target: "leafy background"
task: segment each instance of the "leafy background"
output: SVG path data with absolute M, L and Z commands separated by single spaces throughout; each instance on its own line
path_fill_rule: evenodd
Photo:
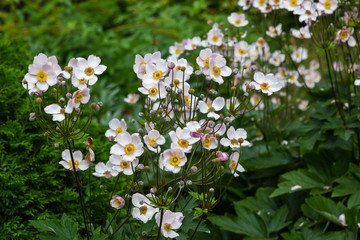
M 70 174 L 62 170 L 58 163 L 61 150 L 49 145 L 36 123 L 28 120 L 31 109 L 27 100 L 27 94 L 20 84 L 34 56 L 41 52 L 50 55 L 56 55 L 61 65 L 65 66 L 71 57 L 97 55 L 108 68 L 93 90 L 94 99 L 105 103 L 97 114 L 89 134 L 95 139 L 97 160 L 104 161 L 108 158 L 109 145 L 104 136 L 108 121 L 113 117 L 133 119 L 141 107 L 124 104 L 123 99 L 128 92 L 136 92 L 139 83 L 132 69 L 135 55 L 160 50 L 165 56 L 170 45 L 185 38 L 203 35 L 208 29 L 206 20 L 225 21 L 227 15 L 236 10 L 236 1 L 223 2 L 199 0 L 193 1 L 134 1 L 94 0 L 80 1 L 60 0 L 52 1 L 6 0 L 0 2 L 0 30 L 1 34 L 0 51 L 1 60 L 0 65 L 0 165 L 0 239 L 36 239 L 38 232 L 29 221 L 60 218 L 62 214 L 63 223 L 77 222 L 81 217 L 74 183 Z M 206 225 L 195 237 L 206 239 L 357 239 L 360 197 L 359 138 L 359 100 L 356 96 L 348 124 L 344 126 L 332 102 L 332 94 L 324 84 L 325 91 L 314 90 L 312 98 L 304 94 L 300 97 L 310 99 L 310 108 L 305 112 L 294 110 L 285 118 L 276 118 L 284 109 L 280 107 L 269 113 L 272 118 L 271 125 L 265 127 L 268 141 L 255 141 L 252 149 L 244 149 L 242 157 L 243 165 L 248 171 L 233 181 L 222 201 L 207 218 Z M 258 117 L 255 113 L 243 119 L 239 126 L 245 127 L 251 136 L 262 138 L 257 127 L 262 124 L 253 121 Z M 108 193 L 104 188 L 95 198 L 96 202 L 106 201 Z M 345 214 L 347 226 L 343 226 L 339 219 L 340 214 Z M 251 14 L 250 18 L 260 24 L 260 19 Z M 92 187 L 100 189 L 100 182 L 92 183 Z M 286 19 L 285 24 L 290 25 L 294 19 Z M 93 211 L 100 214 L 103 210 L 99 207 Z M 287 139 L 287 146 L 280 143 Z M 124 194 L 119 186 L 119 194 Z M 212 234 L 206 233 L 207 227 Z M 250 39 L 257 39 L 250 35 Z

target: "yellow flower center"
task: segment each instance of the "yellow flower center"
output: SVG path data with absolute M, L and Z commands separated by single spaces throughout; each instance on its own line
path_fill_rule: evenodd
M 241 20 L 240 19 L 236 19 L 235 21 L 235 25 L 240 25 L 241 24 Z
M 147 206 L 143 205 L 145 206 L 141 206 L 139 209 L 140 211 L 140 215 L 145 215 L 146 214 L 148 209 Z
M 171 231 L 172 229 L 172 225 L 168 223 L 165 223 L 164 225 L 164 229 L 167 231 Z
M 154 71 L 153 76 L 154 79 L 159 80 L 161 77 L 162 79 L 163 73 L 161 70 L 156 70 L 158 71 Z
M 179 139 L 177 142 L 180 147 L 185 148 L 189 146 L 189 142 L 187 140 L 183 139 Z
M 329 1 L 325 1 L 324 3 L 324 7 L 328 9 L 331 7 L 332 3 Z
M 244 55 L 246 52 L 246 50 L 241 48 L 241 49 L 238 50 L 238 51 L 240 55 Z
M 273 33 L 275 35 L 279 34 L 278 33 L 278 30 L 274 30 Z
M 265 82 L 264 82 L 260 84 L 261 89 L 266 90 L 270 89 L 269 88 L 269 84 Z
M 83 98 L 83 94 L 80 92 L 78 92 L 75 96 L 75 101 L 76 103 L 81 101 Z
M 307 15 L 311 15 L 311 11 L 310 10 L 306 10 L 305 12 Z
M 215 108 L 213 107 L 209 107 L 208 112 L 215 112 Z
M 207 147 L 208 146 L 211 144 L 211 139 L 208 137 L 206 137 L 203 143 L 203 145 Z
M 189 98 L 186 94 L 184 97 L 186 104 L 190 105 L 189 104 L 191 103 Z
M 119 128 L 116 128 L 115 132 L 117 136 L 120 132 L 121 134 L 123 131 L 121 127 L 118 127 Z
M 150 87 L 148 91 L 150 95 L 154 96 L 158 93 L 158 89 L 154 87 L 151 87 L 151 89 Z
M 79 165 L 79 161 L 78 160 L 74 160 L 75 165 L 75 169 L 77 169 Z M 73 167 L 72 160 L 68 161 L 68 163 L 69 164 L 71 169 L 73 169 Z
M 293 74 L 290 78 L 291 81 L 294 81 L 295 80 L 295 76 Z
M 90 76 L 94 74 L 94 69 L 91 67 L 87 67 L 84 71 L 84 73 L 88 76 Z
M 209 68 L 209 57 L 205 59 L 204 62 L 205 67 Z
M 180 48 L 176 48 L 175 53 L 175 54 L 179 55 L 177 54 L 180 54 L 181 50 Z
M 150 147 L 151 146 L 155 143 L 157 143 L 156 139 L 152 138 L 150 138 L 149 143 Z
M 130 166 L 129 162 L 128 162 L 124 160 L 123 159 L 120 163 L 120 167 L 124 169 L 127 168 L 131 167 Z
M 212 38 L 213 43 L 214 42 L 217 42 L 219 39 L 220 38 L 216 35 L 215 34 Z
M 130 144 L 132 143 L 125 145 L 124 149 L 125 153 L 129 155 L 130 154 L 131 154 L 135 151 L 135 147 L 134 144 Z
M 191 46 L 194 50 L 197 46 L 197 45 L 193 43 Z
M 130 98 L 130 102 L 134 103 L 136 100 L 135 98 Z
M 84 84 L 88 81 L 84 79 L 78 79 L 79 83 Z
M 258 96 L 254 97 L 254 102 L 256 105 L 259 101 L 259 98 L 257 97 Z
M 110 171 L 106 170 L 104 173 L 104 175 L 107 175 L 111 173 Z
M 265 4 L 265 0 L 259 0 L 259 5 L 262 6 Z
M 291 6 L 293 7 L 297 6 L 297 0 L 291 0 L 290 3 Z
M 215 66 L 213 68 L 213 73 L 216 77 L 217 76 L 221 74 L 221 69 L 219 67 Z
M 238 140 L 234 138 L 235 139 L 232 139 L 230 140 L 232 145 L 239 145 L 239 141 Z
M 115 201 L 115 203 L 118 207 L 119 206 L 122 204 L 117 198 Z
M 144 61 L 142 61 L 139 66 L 144 65 L 142 64 L 146 64 L 146 62 Z
M 47 80 L 47 76 L 46 72 L 43 71 L 39 71 L 36 76 L 38 80 L 38 81 L 43 82 L 45 82 Z
M 180 157 L 177 155 L 173 155 L 170 159 L 169 161 L 171 165 L 175 166 L 179 165 L 180 161 Z
M 237 162 L 235 160 L 231 160 L 231 168 L 234 169 L 236 168 Z
M 340 35 L 339 35 L 341 39 L 346 39 L 348 35 L 347 31 L 341 31 Z
M 261 47 L 264 43 L 264 42 L 261 38 L 258 42 L 258 43 Z

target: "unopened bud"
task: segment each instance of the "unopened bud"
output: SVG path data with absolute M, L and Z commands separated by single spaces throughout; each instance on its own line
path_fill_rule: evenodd
M 65 102 L 65 99 L 64 98 L 60 98 L 59 100 L 59 104 L 60 102 L 61 104 Z
M 147 236 L 147 232 L 145 231 L 143 231 L 142 234 L 142 236 L 145 236 L 143 237 Z
M 234 74 L 236 74 L 240 71 L 239 70 L 238 68 L 234 68 L 233 71 Z
M 174 79 L 173 82 L 176 86 L 179 85 L 180 81 L 178 79 Z
M 76 122 L 77 120 L 77 118 L 75 116 L 73 119 L 73 122 Z
M 91 102 L 91 106 L 94 110 L 97 106 L 97 105 L 94 101 L 92 104 Z
M 132 123 L 136 123 L 136 120 L 134 119 L 131 120 Z
M 229 123 L 230 122 L 230 118 L 229 117 L 225 117 L 224 120 L 225 123 Z
M 220 170 L 223 171 L 224 170 L 224 166 L 220 166 Z
M 150 169 L 150 167 L 149 166 L 145 166 L 144 169 L 145 171 L 149 171 Z
M 215 192 L 214 191 L 214 188 L 210 188 L 209 191 L 211 193 Z
M 187 67 L 184 66 L 180 67 L 180 69 L 181 71 L 185 71 L 187 69 L 185 68 Z
M 188 92 L 190 94 L 194 94 L 195 93 L 195 89 L 189 89 Z
M 47 130 L 45 133 L 46 136 L 50 136 L 50 134 Z
M 184 181 L 180 181 L 179 184 L 179 188 L 183 188 L 184 186 Z
M 115 137 L 113 136 L 109 136 L 108 139 L 110 142 L 111 142 L 115 140 Z
M 234 85 L 231 89 L 232 91 L 236 91 L 236 87 Z
M 196 77 L 197 76 L 201 75 L 201 71 L 200 70 L 196 70 L 195 73 Z
M 144 165 L 142 164 L 140 164 L 136 167 L 140 170 L 143 170 L 144 169 Z
M 80 108 L 78 106 L 76 109 L 75 107 L 75 112 L 79 113 L 80 112 Z
M 67 93 L 66 96 L 66 98 L 70 99 L 71 97 L 72 99 L 72 94 L 71 93 Z
M 154 142 L 152 145 L 153 148 L 157 148 L 158 147 L 158 143 Z
M 140 112 L 139 112 L 138 116 L 140 117 L 144 117 L 144 113 Z
M 143 185 L 143 181 L 138 181 L 138 185 L 141 186 Z
M 172 191 L 172 189 L 174 188 L 170 187 L 168 188 L 168 192 Z
M 64 70 L 70 73 L 73 71 L 73 67 L 69 66 L 67 66 L 63 69 L 66 69 Z
M 52 88 L 52 92 L 55 93 L 57 92 L 57 89 L 56 88 Z
M 35 117 L 35 113 L 33 111 L 31 114 L 30 112 L 30 117 Z
M 190 170 L 192 173 L 196 173 L 198 170 L 199 169 L 195 166 L 192 166 L 190 169 Z
M 150 193 L 155 194 L 157 191 L 156 187 L 154 187 L 150 189 Z
M 139 134 L 142 134 L 143 133 L 143 129 L 141 128 L 139 128 L 138 131 Z
M 100 107 L 104 106 L 103 105 L 103 101 L 102 103 L 101 101 L 96 104 Z
M 37 118 L 34 117 L 29 117 L 29 121 L 33 121 Z
M 186 184 L 190 186 L 191 184 L 192 186 L 192 181 L 191 180 L 187 180 L 186 183 Z
M 57 148 L 61 145 L 59 143 L 55 143 L 54 146 L 56 148 Z
M 219 163 L 220 162 L 220 158 L 216 158 L 213 160 L 215 163 Z
M 26 85 L 28 83 L 24 78 L 22 82 L 22 83 Z
M 244 142 L 244 139 L 243 138 L 239 138 L 238 140 L 240 144 Z
M 102 189 L 105 187 L 102 185 L 100 185 L 99 188 Z
M 39 97 L 37 98 L 36 99 L 36 103 L 41 103 L 42 101 L 43 100 Z
M 168 64 L 168 68 L 171 69 L 175 68 L 175 64 L 173 62 L 169 62 Z

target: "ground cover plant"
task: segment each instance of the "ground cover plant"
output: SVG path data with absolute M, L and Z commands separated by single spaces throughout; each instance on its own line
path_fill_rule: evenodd
M 216 17 L 203 23 L 203 36 L 189 36 L 171 46 L 159 46 L 160 51 L 149 51 L 134 56 L 132 73 L 137 79 L 137 88 L 115 101 L 119 104 L 139 105 L 139 113 L 131 119 L 114 116 L 108 123 L 108 127 L 100 127 L 92 121 L 97 112 L 106 106 L 100 101 L 91 101 L 93 88 L 102 81 L 102 75 L 111 69 L 103 64 L 104 58 L 93 55 L 70 58 L 61 68 L 56 57 L 38 53 L 27 68 L 24 63 L 8 62 L 1 69 L 5 78 L 20 77 L 30 103 L 25 109 L 30 113 L 29 121 L 42 129 L 48 144 L 39 157 L 48 155 L 56 159 L 47 167 L 46 174 L 58 174 L 52 185 L 60 186 L 55 197 L 32 210 L 36 214 L 53 202 L 71 200 L 71 208 L 51 209 L 31 220 L 22 233 L 18 235 L 10 224 L 22 225 L 21 219 L 6 220 L 20 210 L 19 206 L 5 215 L 6 224 L 2 229 L 10 238 L 25 238 L 37 231 L 39 239 L 259 239 L 357 239 L 360 222 L 359 174 L 360 136 L 358 87 L 360 83 L 358 2 L 329 0 L 311 1 L 294 0 L 288 1 L 240 0 L 237 7 L 218 22 Z M 16 172 L 16 154 L 3 156 L 2 208 L 11 207 L 12 189 L 35 180 L 24 178 L 14 186 L 5 183 L 5 179 Z M 2 148 L 18 148 L 23 145 L 7 143 L 20 127 L 10 109 L 9 101 L 4 98 L 5 129 L 2 133 Z M 20 72 L 10 71 L 16 64 L 20 65 Z M 33 145 L 22 143 L 30 153 Z M 31 219 L 31 212 L 18 213 Z M 48 195 L 45 190 L 36 192 L 43 197 Z M 30 193 L 26 198 L 37 201 Z M 10 100 L 13 92 L 5 92 Z M 52 147 L 56 152 L 46 153 Z M 2 51 L 8 51 L 5 44 Z M 17 104 L 25 104 L 21 99 Z

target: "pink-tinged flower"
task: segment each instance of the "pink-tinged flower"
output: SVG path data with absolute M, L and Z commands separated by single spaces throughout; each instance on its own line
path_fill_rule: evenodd
M 92 79 L 88 80 L 83 78 L 84 79 L 78 79 L 74 73 L 71 77 L 71 81 L 73 86 L 81 90 L 85 88 L 87 88 L 88 84 L 91 85 L 92 85 L 96 82 L 93 81 L 97 79 Z M 69 61 L 68 66 L 74 68 L 72 69 L 76 69 L 77 67 L 77 63 L 79 59 L 82 59 L 86 61 L 84 58 L 73 58 Z M 70 73 L 66 72 L 62 75 L 66 78 L 70 78 Z
M 211 103 L 210 99 L 208 102 L 200 101 L 199 102 L 199 108 L 201 113 L 207 113 L 207 117 L 209 118 L 213 118 L 216 120 L 221 116 L 214 111 L 220 111 L 225 105 L 225 101 L 223 97 L 217 97 Z
M 294 14 L 299 15 L 299 21 L 302 22 L 308 23 L 317 19 L 318 13 L 316 8 L 316 4 L 312 1 L 304 1 L 300 8 L 299 8 L 294 11 Z
M 115 137 L 119 134 L 127 131 L 127 125 L 124 119 L 120 119 L 122 120 L 120 122 L 117 118 L 110 120 L 109 125 L 110 129 L 107 130 L 105 134 L 106 137 L 110 137 L 111 136 Z
M 83 160 L 83 156 L 81 152 L 82 151 L 76 151 L 72 153 L 75 165 L 75 170 L 77 171 L 81 170 L 85 170 L 89 168 L 89 164 L 87 161 Z M 73 171 L 73 167 L 74 167 L 71 159 L 71 155 L 69 150 L 67 149 L 62 152 L 62 158 L 63 160 L 58 163 L 60 164 L 66 169 Z
M 231 15 L 227 17 L 228 22 L 236 27 L 240 27 L 245 26 L 249 23 L 248 22 L 245 18 L 245 15 L 243 14 L 231 13 Z
M 139 79 L 142 79 L 143 77 L 146 73 L 146 63 L 147 65 L 151 61 L 153 54 L 147 53 L 143 58 L 141 55 L 137 54 L 135 58 L 135 64 L 133 65 L 133 69 Z M 156 52 L 155 55 L 160 55 L 161 57 L 161 53 L 160 52 Z
M 247 10 L 252 6 L 253 2 L 253 0 L 239 0 L 238 3 L 239 6 L 243 8 L 243 10 Z
M 187 39 L 186 43 L 184 47 L 187 50 L 195 50 L 199 45 L 200 47 L 201 42 L 201 38 L 197 36 L 191 39 Z
M 163 152 L 163 159 L 161 159 L 162 161 L 159 160 L 159 162 L 161 162 L 159 167 L 161 168 L 165 168 L 166 171 L 170 171 L 174 173 L 178 173 L 181 169 L 182 165 L 183 167 L 187 161 L 187 158 L 183 150 L 181 149 L 168 149 Z
M 155 83 L 153 82 L 151 83 L 143 82 L 143 87 L 138 88 L 139 91 L 145 95 L 147 95 L 150 100 L 155 101 L 160 98 L 161 99 L 165 98 L 167 94 L 164 82 Z
M 319 2 L 317 4 L 317 8 L 319 12 L 324 12 L 326 14 L 331 14 L 336 10 L 337 6 L 337 0 L 319 0 Z
M 28 84 L 32 86 L 35 84 L 38 89 L 44 92 L 45 91 L 51 86 L 55 85 L 57 82 L 57 76 L 60 74 L 61 70 L 60 66 L 58 66 L 56 58 L 54 56 L 47 58 L 46 54 L 40 53 L 39 55 L 34 57 L 34 59 L 33 64 L 30 64 L 28 69 L 28 73 L 24 77 Z
M 241 41 L 237 43 L 236 43 L 234 47 L 234 55 L 236 58 L 240 58 L 240 62 L 244 57 L 248 56 L 248 43 L 245 41 Z
M 301 26 L 299 30 L 293 29 L 291 29 L 291 33 L 295 38 L 304 39 L 309 39 L 311 38 L 311 34 L 309 28 L 309 26 L 307 25 L 303 27 L 302 28 Z
M 305 111 L 308 107 L 308 105 L 309 101 L 307 100 L 302 100 L 298 106 L 299 109 L 303 111 Z
M 228 129 L 227 133 L 227 137 L 229 138 L 222 138 L 220 142 L 220 144 L 226 147 L 229 146 L 234 150 L 235 149 L 239 149 L 241 145 L 242 146 L 248 146 L 251 144 L 246 140 L 247 136 L 247 132 L 244 129 L 240 128 L 235 131 L 234 127 L 232 126 Z
M 53 118 L 52 120 L 54 121 L 58 121 L 60 122 L 64 120 L 65 118 L 65 113 L 66 113 L 70 114 L 72 111 L 73 110 L 72 103 L 73 102 L 69 101 L 66 108 L 65 109 L 60 106 L 57 104 L 52 104 L 44 108 L 45 113 L 50 114 L 51 114 Z
M 264 93 L 270 96 L 274 92 L 279 91 L 282 87 L 283 86 L 282 82 L 280 78 L 275 76 L 271 73 L 266 75 L 266 76 L 261 72 L 257 72 L 254 74 L 254 78 L 255 82 L 251 82 L 250 85 L 251 86 L 255 87 L 256 90 L 260 90 Z
M 138 134 L 134 134 L 130 135 L 128 132 L 124 132 L 122 133 L 121 133 L 116 137 L 117 143 L 111 147 L 110 153 L 115 155 L 122 156 L 124 160 L 128 161 L 132 161 L 141 156 L 144 150 L 143 148 L 143 144 Z
M 356 45 L 356 41 L 354 37 L 350 35 L 353 33 L 354 29 L 352 28 L 346 28 L 348 29 L 343 29 L 338 31 L 336 36 L 336 40 L 343 42 L 347 42 L 350 47 L 354 47 Z
M 303 3 L 304 0 L 287 0 L 282 4 L 284 4 L 284 8 L 288 10 L 289 11 L 295 11 L 299 8 L 300 8 L 302 3 Z
M 172 69 L 174 70 L 169 72 L 169 77 L 173 78 L 172 77 L 172 73 L 175 72 L 175 73 L 178 72 L 184 73 L 181 70 L 182 67 L 185 67 L 185 72 L 184 70 L 185 76 L 185 81 L 189 79 L 191 74 L 193 73 L 193 67 L 189 64 L 187 60 L 183 58 L 177 59 L 176 57 L 172 56 L 171 56 L 167 58 L 168 63 L 173 63 L 175 67 Z M 181 80 L 182 82 L 182 79 Z
M 202 144 L 204 149 L 209 150 L 216 149 L 218 145 L 218 143 L 217 139 L 213 136 L 208 134 L 204 134 L 201 138 Z
M 157 213 L 155 216 L 156 223 L 160 228 L 160 221 L 161 223 L 161 228 L 160 230 L 162 234 L 165 238 L 175 238 L 179 236 L 179 234 L 172 230 L 177 229 L 181 227 L 184 217 L 182 213 L 180 212 L 175 213 L 170 211 L 171 210 L 165 210 L 162 217 L 162 223 L 161 220 L 161 213 Z
M 81 103 L 82 104 L 85 104 L 89 102 L 90 98 L 90 89 L 88 88 L 84 88 L 84 89 L 74 92 L 72 97 L 73 107 L 79 107 Z
M 233 177 L 237 177 L 240 176 L 236 173 L 238 172 L 244 172 L 245 170 L 241 165 L 239 162 L 239 153 L 237 152 L 233 152 L 230 156 L 229 167 L 231 171 L 231 173 L 235 176 Z
M 134 159 L 133 161 L 128 161 L 124 160 L 121 156 L 113 155 L 111 155 L 109 159 L 109 160 L 113 165 L 112 169 L 117 171 L 120 173 L 122 172 L 123 174 L 128 175 L 133 175 L 133 174 L 135 171 L 136 166 L 138 165 L 139 161 L 138 159 Z
M 218 151 L 217 150 L 216 155 L 220 160 L 220 161 L 225 162 L 228 160 L 229 155 L 225 152 Z
M 212 51 L 210 48 L 206 48 L 206 49 L 201 50 L 199 55 L 196 60 L 197 64 L 200 66 L 201 70 L 205 75 L 209 75 L 210 59 L 211 58 L 218 56 L 220 55 L 216 53 L 212 53 Z
M 216 22 L 213 26 L 213 27 L 207 34 L 207 39 L 209 43 L 209 44 L 217 46 L 221 46 L 223 42 L 223 39 L 224 35 L 220 29 L 217 23 Z
M 99 163 L 95 165 L 95 172 L 92 174 L 97 177 L 101 177 L 110 178 L 118 175 L 119 173 L 119 172 L 113 169 L 113 165 L 109 160 L 106 164 L 106 165 L 102 162 Z
M 282 24 L 278 24 L 280 25 L 275 26 L 277 27 L 269 26 L 269 28 L 266 32 L 266 36 L 267 35 L 272 38 L 274 38 L 281 35 L 282 31 Z
M 125 200 L 121 197 L 117 195 L 115 195 L 115 197 L 114 195 L 110 201 L 111 206 L 119 210 L 119 209 L 123 208 L 125 204 Z
M 153 216 L 155 213 L 159 212 L 159 209 L 154 207 L 151 203 L 149 199 L 145 196 L 141 194 L 137 193 L 134 193 L 132 197 L 132 203 L 134 206 L 132 213 L 132 217 L 145 223 L 149 221 Z
M 172 56 L 174 56 L 179 57 L 184 51 L 184 47 L 182 43 L 175 42 L 174 46 L 170 46 L 169 51 Z
M 223 56 L 219 55 L 215 57 L 213 57 L 210 59 L 209 70 L 209 74 L 212 79 L 213 80 L 221 85 L 224 81 L 222 77 L 226 77 L 230 76 L 232 72 L 231 68 L 227 67 L 226 64 L 226 60 Z
M 128 94 L 126 98 L 124 98 L 124 101 L 131 104 L 135 104 L 140 99 L 140 95 L 138 94 L 130 94 L 132 93 Z
M 161 147 L 159 146 L 165 144 L 165 140 L 164 136 L 163 136 L 158 132 L 160 131 L 154 130 L 150 130 L 147 135 L 144 136 L 144 141 L 148 148 L 150 150 L 154 152 L 161 152 Z M 154 148 L 153 146 L 155 142 L 157 146 L 158 144 L 158 147 Z
M 103 65 L 100 65 L 101 60 L 100 58 L 93 55 L 90 55 L 87 60 L 83 58 L 78 58 L 77 61 L 77 65 L 73 70 L 77 79 L 80 79 L 89 80 L 88 84 L 91 85 L 95 84 L 98 79 L 97 75 L 101 74 L 105 71 L 107 67 Z
M 200 139 L 193 138 L 190 134 L 190 129 L 189 129 L 186 127 L 182 129 L 179 126 L 176 130 L 176 132 L 174 131 L 169 132 L 169 136 L 170 136 L 172 142 L 171 144 L 171 148 L 177 148 L 181 149 L 186 153 L 187 153 L 191 152 L 192 146 L 193 144 L 199 140 Z
M 278 50 L 274 52 L 271 56 L 269 60 L 269 63 L 275 66 L 280 66 L 281 63 L 285 61 L 285 55 L 280 53 L 282 52 Z

